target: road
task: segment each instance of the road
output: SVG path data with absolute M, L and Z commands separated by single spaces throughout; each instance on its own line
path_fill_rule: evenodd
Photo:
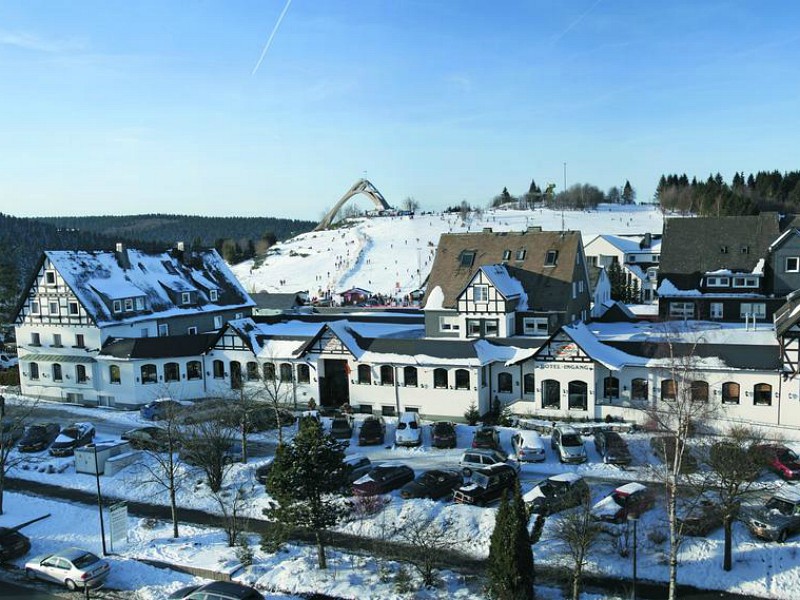
M 25 586 L 13 582 L 0 579 L 0 599 L 7 600 L 57 600 L 64 597 L 50 594 L 33 587 Z

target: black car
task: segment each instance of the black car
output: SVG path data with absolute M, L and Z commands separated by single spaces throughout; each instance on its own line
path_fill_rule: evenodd
M 121 439 L 130 443 L 131 447 L 139 449 L 154 450 L 167 450 L 169 443 L 169 435 L 165 429 L 155 426 L 146 426 L 129 430 L 121 434 Z
M 37 423 L 28 427 L 18 443 L 18 450 L 21 452 L 37 452 L 47 449 L 60 433 L 60 426 L 56 423 Z
M 364 420 L 359 431 L 358 445 L 383 445 L 385 437 L 385 423 L 382 417 L 369 416 Z
M 95 427 L 90 423 L 76 423 L 63 429 L 50 447 L 49 452 L 52 456 L 61 457 L 73 455 L 75 448 L 85 446 L 93 441 L 95 434 Z
M 353 494 L 361 496 L 368 496 L 387 493 L 397 489 L 403 486 L 414 479 L 414 470 L 405 465 L 383 464 L 374 467 L 365 475 L 353 483 Z
M 483 426 L 475 430 L 472 445 L 473 448 L 477 448 L 501 450 L 498 431 L 494 427 L 488 426 Z
M 500 499 L 504 491 L 512 488 L 517 478 L 517 471 L 509 464 L 497 464 L 486 468 L 475 471 L 467 484 L 463 485 L 454 492 L 453 499 L 457 503 L 485 506 Z
M 433 424 L 431 431 L 432 445 L 436 448 L 455 448 L 457 445 L 457 437 L 454 425 L 452 423 L 444 421 L 440 421 Z
M 626 442 L 618 433 L 613 431 L 600 429 L 595 431 L 594 438 L 595 448 L 602 458 L 603 462 L 607 464 L 622 465 L 629 465 L 632 459 L 631 454 Z
M 585 479 L 573 472 L 570 472 L 552 476 L 537 485 L 523 496 L 523 500 L 531 513 L 536 513 L 544 515 L 550 515 L 579 505 L 588 502 L 590 498 L 590 491 Z
M 220 581 L 216 581 L 207 584 L 184 587 L 170 594 L 169 599 L 204 600 L 264 600 L 264 596 L 254 588 L 234 582 Z
M 4 562 L 16 558 L 23 556 L 29 552 L 31 545 L 29 538 L 13 528 L 0 527 L 0 562 Z
M 462 475 L 458 471 L 435 469 L 424 472 L 413 481 L 403 486 L 400 492 L 401 497 L 406 499 L 415 498 L 423 498 L 438 499 L 447 496 L 451 496 L 454 490 L 463 484 L 463 480 Z
M 349 441 L 353 434 L 352 419 L 347 415 L 341 415 L 333 418 L 330 429 L 331 436 L 340 440 L 347 440 Z

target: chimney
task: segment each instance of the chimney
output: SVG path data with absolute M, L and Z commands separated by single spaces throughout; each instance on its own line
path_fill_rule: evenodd
M 650 248 L 652 244 L 651 233 L 647 232 L 648 233 L 645 233 L 643 238 L 640 244 L 640 249 L 649 248 Z
M 185 245 L 183 241 L 179 241 L 175 243 L 175 247 L 172 250 L 172 256 L 180 262 L 185 264 Z
M 493 229 L 490 227 L 484 227 L 482 231 L 484 232 L 482 233 L 493 233 Z
M 115 257 L 119 265 L 122 269 L 126 270 L 130 268 L 130 262 L 125 244 L 121 242 L 117 242 L 115 245 Z

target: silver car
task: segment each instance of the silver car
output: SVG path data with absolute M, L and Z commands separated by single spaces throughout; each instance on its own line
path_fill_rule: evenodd
M 65 585 L 71 591 L 88 587 L 95 587 L 102 583 L 109 575 L 110 567 L 108 562 L 87 551 L 76 548 L 68 548 L 53 554 L 43 555 L 33 558 L 25 564 L 25 572 L 27 577 L 31 579 L 40 579 Z

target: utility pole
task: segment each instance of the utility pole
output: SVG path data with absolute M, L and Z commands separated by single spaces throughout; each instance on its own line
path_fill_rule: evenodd
M 567 189 L 567 163 L 565 162 L 563 163 L 564 179 L 564 193 Z M 565 230 L 564 211 L 564 207 L 562 202 L 561 211 L 561 231 L 564 232 Z
M 98 504 L 100 524 L 101 535 L 103 556 L 107 556 L 106 541 L 104 528 L 103 509 L 103 503 L 100 484 L 100 478 L 97 454 L 97 445 L 93 443 L 95 469 L 97 493 Z

